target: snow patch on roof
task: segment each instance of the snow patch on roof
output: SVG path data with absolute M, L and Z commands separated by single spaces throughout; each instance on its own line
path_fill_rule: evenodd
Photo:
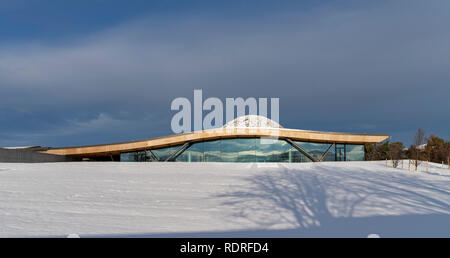
M 22 149 L 29 149 L 34 148 L 38 148 L 41 146 L 19 146 L 15 147 L 0 147 L 0 148 L 5 149 L 13 150 Z
M 223 126 L 223 128 L 237 128 L 241 127 L 272 128 L 282 128 L 282 126 L 276 122 L 270 119 L 263 116 L 253 115 L 245 115 L 247 116 L 242 116 L 230 121 Z

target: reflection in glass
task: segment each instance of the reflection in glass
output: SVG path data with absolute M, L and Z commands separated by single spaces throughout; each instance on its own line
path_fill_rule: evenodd
M 217 141 L 213 141 L 203 142 L 204 160 L 206 162 L 220 162 L 222 161 L 221 156 L 221 150 L 220 152 L 221 145 L 221 141 L 219 140 L 215 140 Z
M 363 161 L 364 159 L 364 145 L 356 145 L 346 144 L 346 160 L 349 161 Z
M 335 147 L 334 145 L 336 144 L 332 144 L 331 148 L 330 148 L 325 156 L 324 155 L 323 161 L 335 161 L 336 156 L 335 155 Z
M 140 162 L 151 161 L 155 161 L 154 158 L 149 151 L 136 151 L 138 152 L 121 153 L 120 156 L 120 161 L 125 162 Z
M 293 152 L 299 152 L 290 145 L 290 144 L 283 140 L 279 140 L 275 139 L 271 140 L 266 140 L 256 139 L 255 145 L 256 147 L 256 162 L 293 162 Z
M 311 160 L 309 159 L 284 140 L 273 139 L 247 138 L 237 138 L 235 139 L 225 139 L 203 142 L 194 143 L 186 150 L 176 158 L 176 161 L 191 162 L 198 162 L 202 161 L 207 162 L 311 162 Z
M 189 148 L 184 151 L 177 157 L 176 156 L 176 161 L 191 162 L 202 162 L 203 160 L 203 142 L 198 142 L 200 143 L 195 143 L 190 146 Z
M 239 138 L 237 139 L 227 139 L 221 140 L 221 162 L 255 162 L 255 138 Z
M 189 162 L 313 162 L 285 140 L 273 139 L 247 138 L 236 138 L 234 139 L 224 139 L 194 143 L 179 154 L 175 159 L 176 161 Z M 328 148 L 329 150 L 323 159 L 323 161 L 347 160 L 351 161 L 356 160 L 364 160 L 364 145 L 337 144 L 329 148 L 330 144 L 326 143 L 317 143 L 296 141 L 296 143 L 317 159 L 320 160 Z M 145 161 L 149 162 L 156 161 L 164 161 L 182 146 L 181 145 L 150 150 L 125 153 L 120 154 L 120 161 L 131 162 Z
M 176 146 L 168 147 L 165 148 L 153 149 L 151 151 L 155 156 L 158 161 L 164 161 L 168 158 L 177 150 L 182 146 L 180 145 Z
M 338 161 L 345 161 L 345 145 L 343 144 L 335 144 L 335 160 Z
M 131 153 L 121 153 L 120 156 L 120 161 L 123 162 L 133 162 L 138 161 L 135 157 L 135 153 L 133 152 Z
M 304 149 L 311 155 L 318 160 L 322 160 L 322 156 L 331 144 L 329 143 L 317 143 L 307 142 L 295 141 L 296 145 L 297 144 Z

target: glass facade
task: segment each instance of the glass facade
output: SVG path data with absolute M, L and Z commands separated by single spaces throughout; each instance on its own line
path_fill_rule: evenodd
M 322 158 L 325 153 L 332 144 L 328 143 L 317 143 L 307 142 L 295 141 L 295 143 L 304 149 L 312 156 L 318 160 L 322 160 Z M 334 161 L 334 157 L 333 155 L 333 159 Z
M 133 152 L 123 153 L 120 154 L 120 161 L 129 162 L 147 162 L 164 161 L 168 158 L 169 158 L 171 154 L 181 147 L 181 145 L 177 146 L 176 146 L 165 148 L 156 149 L 150 150 Z
M 256 143 L 255 147 L 256 151 L 255 154 L 256 162 L 299 162 L 306 158 L 303 154 L 299 152 L 288 143 L 282 140 L 269 140 L 263 139 L 265 140 L 256 139 Z
M 197 142 L 192 144 L 173 157 L 171 161 L 188 162 L 311 162 L 313 161 L 303 154 L 285 140 L 273 139 L 247 138 L 236 138 L 232 139 L 223 139 L 211 141 Z M 364 145 L 357 145 L 325 143 L 317 143 L 296 141 L 295 143 L 304 149 L 312 156 L 318 160 L 329 161 L 349 161 L 364 160 Z M 120 154 L 120 160 L 130 162 L 145 161 L 149 162 L 156 161 L 164 161 L 180 148 L 183 146 L 178 144 L 178 146 L 126 153 Z
M 194 162 L 309 162 L 310 160 L 284 140 L 252 138 L 239 138 L 235 139 L 226 139 L 211 141 L 194 143 L 186 150 L 175 159 L 175 161 Z
M 346 160 L 345 145 L 343 144 L 335 144 L 335 161 L 344 161 Z
M 363 161 L 364 159 L 364 145 L 356 145 L 346 144 L 346 161 Z
M 156 158 L 156 160 L 160 161 L 164 161 L 172 155 L 175 151 L 179 149 L 182 145 L 176 145 L 178 146 L 174 146 L 165 148 L 155 149 L 151 150 L 151 154 L 152 152 Z
M 120 161 L 129 162 L 139 162 L 152 161 L 152 158 L 148 156 L 148 151 L 140 151 L 136 152 L 122 153 L 120 155 Z
M 337 144 L 331 144 L 330 148 L 326 154 L 324 154 L 323 162 L 324 161 L 335 161 L 335 145 Z

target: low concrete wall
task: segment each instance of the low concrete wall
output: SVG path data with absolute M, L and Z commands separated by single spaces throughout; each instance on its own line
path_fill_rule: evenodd
M 69 157 L 58 155 L 47 154 L 41 153 L 35 150 L 25 149 L 6 149 L 0 148 L 0 162 L 7 163 L 32 163 L 55 162 L 60 162 L 75 161 L 74 159 Z

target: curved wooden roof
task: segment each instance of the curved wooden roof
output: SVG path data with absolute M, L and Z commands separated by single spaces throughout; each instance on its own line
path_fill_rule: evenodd
M 378 143 L 388 138 L 388 135 L 361 134 L 349 133 L 326 132 L 299 130 L 280 128 L 247 128 L 221 128 L 162 137 L 145 140 L 130 142 L 89 146 L 60 148 L 54 148 L 42 152 L 50 154 L 76 156 L 91 156 L 116 155 L 125 152 L 165 147 L 179 145 L 189 141 L 194 142 L 227 138 L 260 137 L 288 138 L 294 140 L 314 142 L 330 142 L 356 144 L 373 143 Z

